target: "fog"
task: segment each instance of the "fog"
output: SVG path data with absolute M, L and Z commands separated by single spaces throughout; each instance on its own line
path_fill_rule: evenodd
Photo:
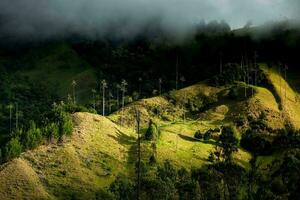
M 243 26 L 250 21 L 255 25 L 259 25 L 269 21 L 273 21 L 287 19 L 299 19 L 300 0 L 0 0 L 0 23 L 1 31 L 0 35 L 15 37 L 45 38 L 73 34 L 78 34 L 90 37 L 100 37 L 106 35 L 112 35 L 125 37 L 134 36 L 151 24 L 160 28 L 164 31 L 171 32 L 177 34 L 184 34 L 190 31 L 195 24 L 202 20 L 208 22 L 212 20 L 225 20 L 233 28 L 238 28 Z

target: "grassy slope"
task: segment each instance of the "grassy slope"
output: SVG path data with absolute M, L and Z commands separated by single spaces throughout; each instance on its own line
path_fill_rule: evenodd
M 36 173 L 30 165 L 29 162 L 20 158 L 15 160 L 0 167 L 0 191 L 1 199 L 51 199 L 51 196 L 46 191 L 41 182 L 41 181 Z
M 77 53 L 66 44 L 62 43 L 58 43 L 56 44 L 52 44 L 47 47 L 40 50 L 34 50 L 27 55 L 24 59 L 24 63 L 30 63 L 27 69 L 21 71 L 21 74 L 28 76 L 31 80 L 35 80 L 42 81 L 48 83 L 48 85 L 53 86 L 58 95 L 64 99 L 66 99 L 68 94 L 72 94 L 72 85 L 71 87 L 72 80 L 76 80 L 77 84 L 76 89 L 77 97 L 80 102 L 86 102 L 91 95 L 91 89 L 96 85 L 95 76 L 92 67 L 88 65 L 85 61 L 81 60 Z
M 122 114 L 127 117 L 123 122 L 125 126 L 134 127 L 134 111 L 137 107 L 141 112 L 142 127 L 146 130 L 149 120 L 151 119 L 157 123 L 160 129 L 161 135 L 157 147 L 157 158 L 160 163 L 167 159 L 171 160 L 176 166 L 181 167 L 183 166 L 187 168 L 198 167 L 208 163 L 207 159 L 210 152 L 214 150 L 216 142 L 212 140 L 206 142 L 202 141 L 198 141 L 194 139 L 194 134 L 198 129 L 203 133 L 212 127 L 212 129 L 222 126 L 220 125 L 231 123 L 228 115 L 234 115 L 241 110 L 238 110 L 227 112 L 228 108 L 236 108 L 238 103 L 237 101 L 229 101 L 223 102 L 222 100 L 206 112 L 204 118 L 201 114 L 197 119 L 187 118 L 185 122 L 183 119 L 183 109 L 179 106 L 169 101 L 164 97 L 156 97 L 152 98 L 141 100 L 128 105 L 122 110 L 112 114 L 108 117 L 117 123 L 121 123 Z M 179 90 L 173 95 L 176 102 L 182 101 L 182 97 L 189 98 L 208 96 L 217 96 L 219 92 L 227 88 L 218 88 L 209 86 L 203 82 L 195 85 Z M 240 149 L 238 153 L 235 156 L 237 162 L 245 167 L 249 167 L 247 163 L 251 158 L 250 154 Z M 158 107 L 162 110 L 161 115 L 157 115 L 152 111 Z
M 265 65 L 261 65 L 262 69 L 264 70 L 268 77 L 275 91 L 279 98 L 280 102 L 282 106 L 282 114 L 287 122 L 294 126 L 297 130 L 298 129 L 300 128 L 300 103 L 298 98 L 298 93 L 292 89 L 288 82 L 286 82 L 284 78 L 278 73 L 278 71 L 273 68 L 269 68 Z
M 122 128 L 116 125 L 109 120 L 98 115 L 83 113 L 78 113 L 73 116 L 76 126 L 73 136 L 64 143 L 60 145 L 54 144 L 45 146 L 41 146 L 33 151 L 29 151 L 23 154 L 20 159 L 16 159 L 8 164 L 9 168 L 4 166 L 4 169 L 0 173 L 5 175 L 1 176 L 0 189 L 0 196 L 5 195 L 11 198 L 16 198 L 24 193 L 30 195 L 34 198 L 47 197 L 47 193 L 60 199 L 71 198 L 73 195 L 81 199 L 90 199 L 95 198 L 95 194 L 99 189 L 109 185 L 118 173 L 130 174 L 133 169 L 133 164 L 130 157 L 135 155 L 131 152 L 134 147 L 135 139 L 134 135 L 131 130 Z M 6 172 L 18 171 L 19 168 L 20 173 L 13 172 L 13 176 Z M 2 177 L 5 179 L 10 176 L 9 181 L 2 181 Z M 18 186 L 20 180 L 25 184 Z M 10 185 L 11 190 L 4 190 Z M 29 187 L 36 184 L 40 187 Z M 40 194 L 35 191 L 45 191 Z M 31 183 L 28 187 L 23 185 L 27 185 L 27 183 Z M 21 169 L 26 167 L 26 171 Z

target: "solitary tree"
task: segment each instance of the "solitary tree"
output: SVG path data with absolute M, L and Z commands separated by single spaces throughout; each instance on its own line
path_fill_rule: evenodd
M 16 103 L 16 107 L 15 120 L 16 120 L 15 127 L 17 131 L 18 128 L 18 120 L 19 114 L 18 107 L 18 103 Z
M 142 81 L 143 81 L 142 77 L 140 77 L 138 78 L 139 86 L 139 95 L 142 96 Z
M 141 165 L 141 147 L 140 130 L 140 112 L 136 107 L 135 110 L 135 115 L 136 121 L 137 127 L 136 125 L 137 131 L 136 129 L 138 137 L 137 142 L 138 143 L 137 148 L 138 146 L 137 151 L 138 155 L 137 168 L 137 199 L 139 200 L 140 198 L 140 191 L 141 183 L 140 185 L 141 180 L 140 182 Z
M 161 97 L 162 90 L 161 86 L 162 88 L 162 78 L 160 78 L 158 79 L 159 87 L 159 94 Z
M 9 120 L 10 130 L 10 134 L 12 134 L 12 113 L 13 105 L 10 103 L 7 107 L 9 110 Z
M 104 78 L 101 82 L 102 92 L 102 115 L 105 116 L 105 90 L 107 87 L 107 83 L 105 79 Z
M 285 80 L 287 83 L 287 74 L 286 73 L 288 69 L 288 67 L 285 63 L 284 68 Z M 285 84 L 285 102 L 287 98 L 286 88 L 287 90 L 287 84 Z
M 246 78 L 247 74 L 246 70 L 244 66 L 244 60 L 242 55 L 241 64 L 241 69 L 243 73 L 244 88 L 244 94 L 246 98 L 247 96 L 247 85 Z
M 109 103 L 108 101 L 109 107 L 109 113 L 111 113 L 111 112 L 112 108 L 111 110 L 112 105 L 112 101 L 113 95 L 111 91 L 109 91 Z
M 225 162 L 231 162 L 232 160 L 232 154 L 238 150 L 238 145 L 239 141 L 236 135 L 236 131 L 234 127 L 232 126 L 225 126 L 222 128 L 222 132 L 219 139 L 220 146 L 223 148 L 223 155 Z
M 119 93 L 121 87 L 120 84 L 116 84 L 116 96 L 117 104 L 117 108 L 118 110 L 120 106 Z
M 257 59 L 258 55 L 256 51 L 254 53 L 254 78 L 255 76 L 254 80 L 255 79 L 254 85 L 255 85 L 259 84 L 257 82 Z
M 73 103 L 76 104 L 76 100 L 75 91 L 77 83 L 74 79 L 72 82 L 73 92 Z
M 184 83 L 186 80 L 184 76 L 181 76 L 180 79 L 182 88 L 183 86 L 184 88 Z
M 120 89 L 122 93 L 122 123 L 123 125 L 124 112 L 125 98 L 125 94 L 127 90 L 127 88 L 128 82 L 127 84 L 126 80 L 123 79 L 120 86 Z
M 96 94 L 96 90 L 94 89 L 92 89 L 93 101 L 93 108 L 95 111 L 96 107 L 96 100 L 95 96 Z
M 186 92 L 184 89 L 183 93 L 184 91 L 183 102 L 182 106 L 183 114 L 183 119 L 185 123 L 186 114 L 185 113 L 186 96 Z M 184 76 L 181 76 L 180 80 L 182 83 L 182 87 L 184 87 L 184 83 L 186 80 Z

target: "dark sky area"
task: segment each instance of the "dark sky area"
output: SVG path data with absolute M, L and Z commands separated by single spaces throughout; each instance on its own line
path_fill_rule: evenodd
M 197 23 L 201 20 L 209 21 L 214 20 L 224 20 L 228 22 L 232 28 L 238 28 L 244 26 L 249 20 L 255 25 L 259 25 L 269 21 L 275 21 L 287 19 L 300 19 L 299 15 L 300 7 L 300 0 L 0 0 L 1 34 L 25 37 L 32 36 L 38 36 L 45 37 L 61 35 L 72 33 L 78 33 L 92 37 L 106 34 L 110 32 L 112 25 L 116 26 L 114 30 L 119 34 L 124 36 L 137 34 L 148 22 L 155 22 L 165 30 L 171 31 L 181 34 L 189 31 L 193 24 Z

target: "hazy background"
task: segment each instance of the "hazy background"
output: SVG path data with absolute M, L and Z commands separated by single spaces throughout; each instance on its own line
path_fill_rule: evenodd
M 202 19 L 208 22 L 212 20 L 225 20 L 233 28 L 243 27 L 249 20 L 255 25 L 259 25 L 269 21 L 274 21 L 288 19 L 299 19 L 300 0 L 0 0 L 0 18 L 1 34 L 16 37 L 41 37 L 62 36 L 70 34 L 79 34 L 90 37 L 95 37 L 102 36 L 106 34 L 113 34 L 123 36 L 133 36 L 150 24 L 154 24 L 165 31 L 183 34 L 190 31 L 193 25 L 198 24 Z

